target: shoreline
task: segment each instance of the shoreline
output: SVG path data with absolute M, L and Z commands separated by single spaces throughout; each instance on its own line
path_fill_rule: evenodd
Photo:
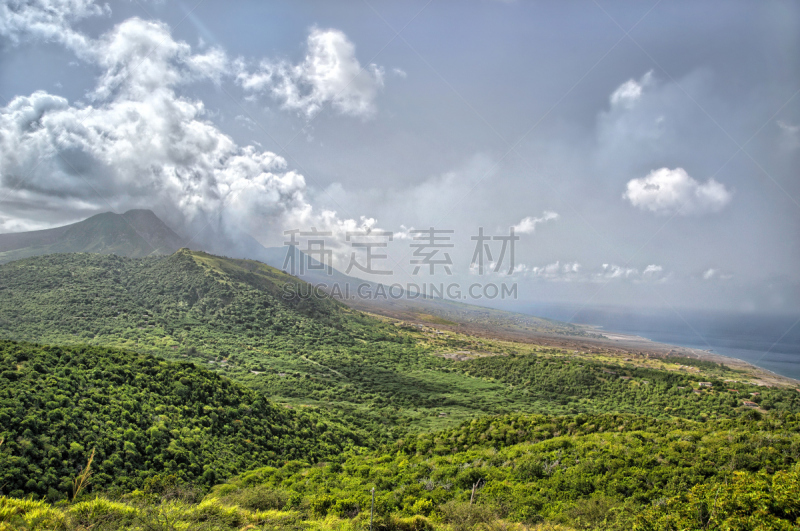
M 410 323 L 416 326 L 497 340 L 541 345 L 591 354 L 607 353 L 616 356 L 624 355 L 632 357 L 659 358 L 682 356 L 722 364 L 733 370 L 744 372 L 743 376 L 760 385 L 800 388 L 800 379 L 785 376 L 742 359 L 696 348 L 661 342 L 630 333 L 608 330 L 598 325 L 578 323 L 565 323 L 551 319 L 482 307 L 478 308 L 458 302 L 450 301 L 458 311 L 442 304 L 412 304 L 378 305 L 358 300 L 348 300 L 343 302 L 355 310 L 399 322 Z
M 588 328 L 597 333 L 603 335 L 606 339 L 599 341 L 608 341 L 627 349 L 633 348 L 653 349 L 661 353 L 665 350 L 669 350 L 668 355 L 677 355 L 689 354 L 699 360 L 723 364 L 733 369 L 750 371 L 756 379 L 766 385 L 800 386 L 800 379 L 789 377 L 740 358 L 729 356 L 713 351 L 660 342 L 642 336 L 625 333 L 614 332 L 604 333 L 605 328 L 595 325 L 580 325 L 580 326 Z

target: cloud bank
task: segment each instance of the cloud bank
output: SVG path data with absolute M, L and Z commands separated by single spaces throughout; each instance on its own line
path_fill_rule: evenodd
M 107 4 L 100 6 L 92 0 L 10 0 L 0 3 L 0 34 L 6 37 L 12 44 L 16 45 L 28 39 L 36 39 L 60 43 L 83 58 L 90 54 L 92 49 L 90 38 L 72 28 L 72 24 L 87 18 L 110 14 L 110 9 Z
M 587 271 L 578 261 L 561 263 L 561 260 L 542 266 L 530 266 L 523 264 L 517 264 L 514 269 L 513 274 L 536 280 L 554 282 L 603 283 L 614 281 L 627 281 L 636 283 L 643 282 L 665 282 L 670 276 L 665 274 L 662 266 L 653 264 L 647 266 L 641 271 L 636 268 L 606 263 Z
M 84 17 L 102 14 L 105 10 L 87 2 L 41 2 L 1 8 L 7 13 L 16 9 L 0 29 L 13 43 L 25 38 L 57 39 L 103 70 L 89 95 L 90 104 L 77 104 L 44 91 L 16 97 L 0 110 L 0 194 L 17 216 L 1 219 L 0 231 L 37 228 L 44 212 L 55 210 L 78 218 L 101 211 L 152 207 L 172 225 L 188 234 L 200 233 L 198 239 L 212 240 L 241 232 L 262 233 L 267 226 L 277 230 L 291 223 L 315 224 L 320 230 L 342 231 L 360 227 L 369 220 L 341 220 L 332 210 L 318 211 L 309 204 L 304 176 L 288 168 L 284 158 L 251 145 L 241 146 L 209 121 L 203 102 L 177 94 L 177 87 L 200 81 L 219 83 L 230 71 L 230 63 L 222 50 L 213 48 L 196 54 L 189 44 L 173 39 L 165 23 L 130 18 L 95 40 L 71 31 L 69 24 Z M 329 92 L 314 97 L 317 106 L 330 99 L 346 111 L 366 108 L 349 98 L 338 100 Z M 344 35 L 336 31 L 333 46 L 337 51 L 352 52 Z M 309 42 L 324 50 L 327 32 L 315 32 Z M 69 30 L 58 36 L 59 28 Z

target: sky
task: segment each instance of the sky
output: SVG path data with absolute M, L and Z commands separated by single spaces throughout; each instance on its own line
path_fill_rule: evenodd
M 195 246 L 251 236 L 266 246 L 283 246 L 287 230 L 320 231 L 337 269 L 389 284 L 456 283 L 464 293 L 472 283 L 517 286 L 516 298 L 467 297 L 468 301 L 514 309 L 530 303 L 700 309 L 766 313 L 800 313 L 800 180 L 800 4 L 792 2 L 545 2 L 541 1 L 285 2 L 35 0 L 0 2 L 0 232 L 35 230 L 74 222 L 100 212 L 148 207 Z M 416 247 L 432 227 L 449 247 Z M 514 228 L 514 260 L 500 249 Z M 390 276 L 363 271 L 367 252 L 374 254 L 371 271 L 392 271 Z

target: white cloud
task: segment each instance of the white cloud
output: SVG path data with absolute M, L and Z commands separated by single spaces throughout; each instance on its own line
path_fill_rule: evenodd
M 202 79 L 210 79 L 218 82 L 226 72 L 228 61 L 223 51 L 214 48 L 203 54 L 193 55 L 190 45 L 182 41 L 173 40 L 168 26 L 160 22 L 146 21 L 134 17 L 125 21 L 94 43 L 92 54 L 96 63 L 105 70 L 91 96 L 97 99 L 118 98 L 143 99 L 155 91 Z
M 517 224 L 513 226 L 514 232 L 521 234 L 530 234 L 534 232 L 537 224 L 553 220 L 557 220 L 559 216 L 556 212 L 548 211 L 544 211 L 542 216 L 537 218 L 535 217 L 525 217 Z
M 638 270 L 634 268 L 623 267 L 615 265 L 603 264 L 603 271 L 595 275 L 596 278 L 612 279 L 623 278 L 629 278 L 633 276 L 638 276 Z
M 229 73 L 229 60 L 226 53 L 221 48 L 211 48 L 206 53 L 202 54 L 193 55 L 187 58 L 187 64 L 190 69 L 196 76 L 213 80 L 216 83 L 220 83 L 223 77 Z
M 111 12 L 87 0 L 11 0 L 0 4 L 0 34 L 13 44 L 28 40 L 56 41 L 101 70 L 88 105 L 70 103 L 67 99 L 41 91 L 14 99 L 0 110 L 0 191 L 10 206 L 0 221 L 0 231 L 43 227 L 41 219 L 73 221 L 97 212 L 141 207 L 154 209 L 173 226 L 189 234 L 203 228 L 207 240 L 242 231 L 260 234 L 300 223 L 339 233 L 377 225 L 373 218 L 340 219 L 334 211 L 312 209 L 304 177 L 288 168 L 284 159 L 255 145 L 240 146 L 213 124 L 203 102 L 176 94 L 179 86 L 207 79 L 217 84 L 235 74 L 244 81 L 241 59 L 232 65 L 223 49 L 211 47 L 195 53 L 188 43 L 173 39 L 166 23 L 128 18 L 97 39 L 73 29 L 74 22 Z M 326 102 L 343 114 L 366 116 L 374 112 L 374 97 L 383 82 L 383 70 L 373 64 L 362 72 L 352 43 L 338 30 L 312 30 L 305 61 L 297 66 L 274 62 L 274 95 L 283 96 L 285 108 L 299 109 L 310 116 Z M 245 128 L 255 124 L 242 116 L 236 118 Z
M 57 42 L 67 47 L 82 58 L 92 50 L 91 39 L 73 29 L 72 24 L 83 19 L 111 13 L 107 4 L 100 6 L 92 0 L 8 0 L 0 3 L 0 34 L 6 37 L 15 45 L 28 38 Z
M 415 230 L 413 226 L 411 227 L 407 227 L 401 224 L 399 231 L 394 231 L 393 236 L 395 240 L 412 240 L 415 235 L 411 231 Z
M 602 264 L 602 269 L 587 276 L 585 280 L 593 282 L 626 281 L 635 283 L 650 282 L 662 283 L 667 281 L 671 278 L 672 274 L 664 274 L 664 270 L 662 266 L 651 264 L 647 266 L 640 272 L 637 268 L 607 264 Z
M 707 281 L 716 279 L 723 280 L 728 280 L 734 277 L 733 275 L 726 273 L 721 272 L 719 269 L 714 268 L 710 268 L 702 274 L 702 279 Z
M 238 81 L 245 90 L 255 93 L 267 93 L 281 102 L 284 108 L 298 111 L 311 118 L 328 103 L 341 114 L 364 117 L 371 117 L 375 112 L 375 97 L 384 84 L 384 69 L 373 64 L 363 68 L 355 56 L 355 47 L 343 32 L 333 29 L 323 30 L 316 28 L 311 31 L 307 41 L 307 53 L 303 62 L 293 65 L 285 61 L 277 62 L 263 61 L 255 71 L 249 71 L 243 62 L 239 62 Z
M 0 33 L 15 43 L 28 39 L 59 42 L 82 59 L 102 67 L 104 72 L 92 95 L 100 99 L 108 97 L 118 90 L 143 93 L 200 79 L 210 79 L 218 83 L 229 71 L 228 58 L 223 50 L 214 47 L 201 54 L 192 55 L 189 44 L 171 39 L 169 27 L 160 21 L 147 21 L 134 17 L 126 20 L 97 40 L 75 30 L 71 25 L 83 19 L 110 13 L 108 5 L 99 6 L 90 0 L 35 0 L 31 2 L 6 2 L 0 5 Z
M 729 203 L 733 195 L 723 185 L 712 178 L 704 183 L 700 183 L 694 179 L 682 168 L 671 169 L 667 168 L 661 168 L 653 171 L 644 178 L 633 179 L 628 182 L 626 191 L 623 195 L 633 206 L 659 214 L 668 214 L 679 213 L 685 215 L 719 211 Z
M 517 264 L 512 273 L 534 279 L 545 280 L 543 281 L 593 283 L 614 281 L 643 282 L 663 282 L 669 277 L 664 274 L 663 267 L 653 264 L 649 265 L 642 271 L 636 268 L 605 263 L 599 269 L 585 270 L 579 262 L 570 262 L 562 263 L 557 261 L 543 266 L 528 266 L 524 264 Z
M 407 72 L 400 68 L 396 67 L 392 69 L 392 73 L 397 76 L 402 78 L 406 78 L 407 76 Z
M 616 107 L 631 108 L 641 99 L 644 89 L 653 83 L 653 74 L 652 70 L 645 74 L 638 80 L 630 79 L 618 87 L 610 96 L 610 103 L 612 107 Z
M 303 207 L 305 182 L 302 176 L 285 168 L 285 161 L 273 153 L 236 145 L 230 138 L 202 119 L 202 103 L 177 97 L 170 90 L 161 90 L 144 99 L 114 99 L 96 106 L 74 107 L 65 99 L 42 92 L 16 98 L 0 111 L 0 127 L 5 133 L 0 141 L 0 174 L 14 202 L 45 204 L 56 201 L 68 207 L 68 200 L 79 201 L 89 210 L 108 210 L 108 199 L 113 207 L 158 206 L 181 225 L 196 219 L 232 222 L 246 213 L 265 218 Z M 27 176 L 26 180 L 16 183 L 12 176 Z
M 570 262 L 562 264 L 558 260 L 556 262 L 542 266 L 527 267 L 521 264 L 515 267 L 514 273 L 524 273 L 532 277 L 553 281 L 568 281 L 579 280 L 578 274 L 581 269 L 581 265 L 577 262 Z
M 646 267 L 643 272 L 643 275 L 654 275 L 663 271 L 663 267 L 658 265 L 651 264 Z
M 251 146 L 240 146 L 209 121 L 203 102 L 177 95 L 174 86 L 203 78 L 214 78 L 224 70 L 224 57 L 213 50 L 202 55 L 193 54 L 189 44 L 174 40 L 165 25 L 133 18 L 123 22 L 93 43 L 92 57 L 104 70 L 97 82 L 91 105 L 74 105 L 64 98 L 41 91 L 15 98 L 0 110 L 0 181 L 6 200 L 17 209 L 16 225 L 5 218 L 3 228 L 31 225 L 42 211 L 59 210 L 72 220 L 88 213 L 139 207 L 153 208 L 172 225 L 187 232 L 208 228 L 208 238 L 242 230 L 253 232 L 297 222 L 340 230 L 373 224 L 374 220 L 340 220 L 333 211 L 316 212 L 308 201 L 304 176 L 287 168 L 286 161 L 274 153 Z
M 99 41 L 75 30 L 72 24 L 87 18 L 111 13 L 108 5 L 99 6 L 92 0 L 11 0 L 0 4 L 0 34 L 16 44 L 26 39 L 33 39 L 58 42 L 74 52 L 82 60 L 101 65 L 105 70 L 105 76 L 96 87 L 94 96 L 103 99 L 119 88 L 145 91 L 202 79 L 210 79 L 217 83 L 234 74 L 237 81 L 253 97 L 263 92 L 280 101 L 285 109 L 298 111 L 310 118 L 328 104 L 341 114 L 370 118 L 376 111 L 375 99 L 384 82 L 385 71 L 373 63 L 363 68 L 355 56 L 355 46 L 342 31 L 334 29 L 313 29 L 308 36 L 306 57 L 300 64 L 264 59 L 254 71 L 250 71 L 245 60 L 239 59 L 232 64 L 223 49 L 212 48 L 200 54 L 191 54 L 191 48 L 187 43 L 173 40 L 165 23 L 134 18 L 127 20 Z M 395 68 L 395 74 L 404 77 L 405 71 Z

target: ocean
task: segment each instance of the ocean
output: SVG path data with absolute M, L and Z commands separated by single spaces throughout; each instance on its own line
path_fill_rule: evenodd
M 562 305 L 538 305 L 525 308 L 525 313 L 562 321 L 597 326 L 606 331 L 640 336 L 658 342 L 711 351 L 720 355 L 740 359 L 778 374 L 800 380 L 800 315 L 737 314 L 723 312 L 693 311 L 660 311 L 602 307 L 581 308 Z

